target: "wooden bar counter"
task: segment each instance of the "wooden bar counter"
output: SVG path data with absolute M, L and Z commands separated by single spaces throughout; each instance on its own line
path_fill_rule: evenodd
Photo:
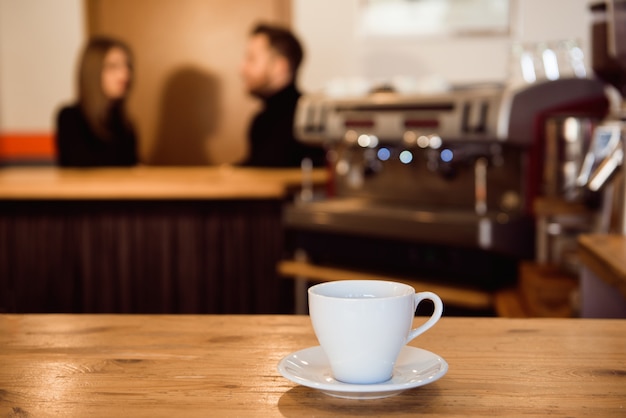
M 578 240 L 579 244 L 579 255 L 583 264 L 592 270 L 594 273 L 608 284 L 617 288 L 626 298 L 626 236 L 614 234 L 590 234 L 588 235 L 581 235 Z
M 0 169 L 0 312 L 27 313 L 289 313 L 289 306 L 283 306 L 283 294 L 292 295 L 276 275 L 276 263 L 282 258 L 283 240 L 281 219 L 283 204 L 301 187 L 302 174 L 300 169 L 259 169 L 224 167 L 145 167 L 100 169 L 14 168 Z M 324 170 L 315 170 L 307 181 L 313 185 L 323 184 L 327 175 Z
M 283 198 L 290 187 L 299 187 L 302 182 L 302 174 L 300 169 L 272 169 L 244 168 L 226 165 L 209 167 L 157 167 L 141 166 L 129 168 L 66 169 L 51 167 L 23 168 L 0 168 L 0 200 L 41 200 L 45 199 L 60 200 L 90 199 L 94 200 L 183 199 L 225 200 L 232 199 L 260 199 Z M 317 169 L 312 172 L 310 181 L 315 184 L 321 184 L 327 180 L 325 170 Z
M 581 293 L 581 316 L 595 318 L 626 318 L 626 236 L 619 234 L 586 234 L 578 237 L 578 253 L 581 263 L 580 283 Z
M 442 318 L 436 326 L 410 343 L 441 356 L 449 365 L 449 371 L 438 380 L 384 399 L 354 400 L 335 398 L 314 389 L 298 385 L 282 377 L 276 369 L 280 359 L 295 351 L 317 345 L 308 316 L 264 315 L 0 315 L 0 417 L 45 417 L 60 416 L 83 417 L 208 417 L 445 416 L 559 416 L 626 417 L 626 320 L 563 319 Z

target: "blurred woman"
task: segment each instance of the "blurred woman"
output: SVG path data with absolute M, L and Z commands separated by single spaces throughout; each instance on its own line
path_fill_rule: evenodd
M 129 166 L 137 164 L 137 142 L 134 128 L 126 113 L 125 104 L 133 76 L 132 57 L 130 49 L 122 42 L 113 38 L 98 37 L 89 41 L 81 57 L 78 78 L 78 102 L 62 109 L 58 112 L 56 139 L 58 164 L 62 166 L 84 167 L 105 166 Z

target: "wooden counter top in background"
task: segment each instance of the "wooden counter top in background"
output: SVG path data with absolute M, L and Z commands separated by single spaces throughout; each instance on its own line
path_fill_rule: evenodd
M 258 199 L 283 197 L 289 187 L 298 187 L 302 181 L 302 172 L 298 168 L 277 169 L 243 168 L 230 166 L 208 167 L 155 167 L 142 166 L 130 168 L 65 169 L 53 167 L 21 168 L 0 168 L 0 199 L 186 199 Z M 321 184 L 326 181 L 327 175 L 325 169 L 315 169 L 312 175 L 312 183 Z
M 586 266 L 605 282 L 619 288 L 626 298 L 626 236 L 622 235 L 590 234 L 588 235 L 581 235 L 578 240 L 579 246 L 579 255 L 582 263 Z
M 274 269 L 284 253 L 281 214 L 283 204 L 295 197 L 301 188 L 302 174 L 300 169 L 262 169 L 231 167 L 161 167 L 142 166 L 133 168 L 63 169 L 52 167 L 0 168 L 0 312 L 137 313 L 281 313 L 290 311 L 289 300 L 283 298 L 282 284 Z M 318 188 L 325 182 L 326 172 L 321 169 L 313 172 L 311 182 Z

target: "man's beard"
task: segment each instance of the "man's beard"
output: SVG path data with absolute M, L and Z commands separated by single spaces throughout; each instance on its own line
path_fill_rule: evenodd
M 271 80 L 269 76 L 265 76 L 251 87 L 248 89 L 248 93 L 254 97 L 263 100 L 268 98 L 274 95 L 280 89 L 273 85 Z
M 254 88 L 249 90 L 248 93 L 252 96 L 262 100 L 272 96 L 275 92 L 266 85 L 262 87 L 260 87 Z

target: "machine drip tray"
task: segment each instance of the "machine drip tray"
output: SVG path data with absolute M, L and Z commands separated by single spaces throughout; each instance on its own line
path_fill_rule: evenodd
M 468 210 L 438 210 L 385 204 L 358 198 L 336 198 L 324 200 L 290 205 L 286 207 L 283 218 L 283 224 L 287 232 L 287 248 L 293 250 L 303 250 L 308 257 L 308 261 L 317 265 L 371 272 L 377 274 L 429 280 L 435 283 L 460 285 L 483 290 L 496 290 L 515 284 L 517 279 L 517 268 L 520 260 L 534 258 L 534 221 L 529 217 L 514 217 L 490 212 L 481 217 Z
M 357 198 L 338 198 L 314 202 L 290 205 L 285 209 L 283 223 L 287 229 L 305 231 L 320 237 L 327 234 L 343 237 L 356 236 L 355 243 L 359 249 L 364 241 L 370 243 L 374 239 L 391 241 L 393 247 L 398 242 L 424 244 L 428 247 L 441 245 L 446 248 L 457 247 L 486 251 L 523 259 L 534 257 L 534 221 L 531 217 L 507 215 L 502 213 L 489 212 L 482 216 L 467 210 L 454 210 L 431 208 L 418 208 L 377 203 Z M 346 248 L 339 248 L 339 254 L 350 250 Z M 354 246 L 346 243 L 346 247 Z
M 368 237 L 338 233 L 298 230 L 288 230 L 287 239 L 288 248 L 304 250 L 310 262 L 316 265 L 365 271 L 381 276 L 388 275 L 419 279 L 441 284 L 449 284 L 490 291 L 512 286 L 516 283 L 519 258 L 473 248 L 423 242 L 412 242 L 404 240 Z

